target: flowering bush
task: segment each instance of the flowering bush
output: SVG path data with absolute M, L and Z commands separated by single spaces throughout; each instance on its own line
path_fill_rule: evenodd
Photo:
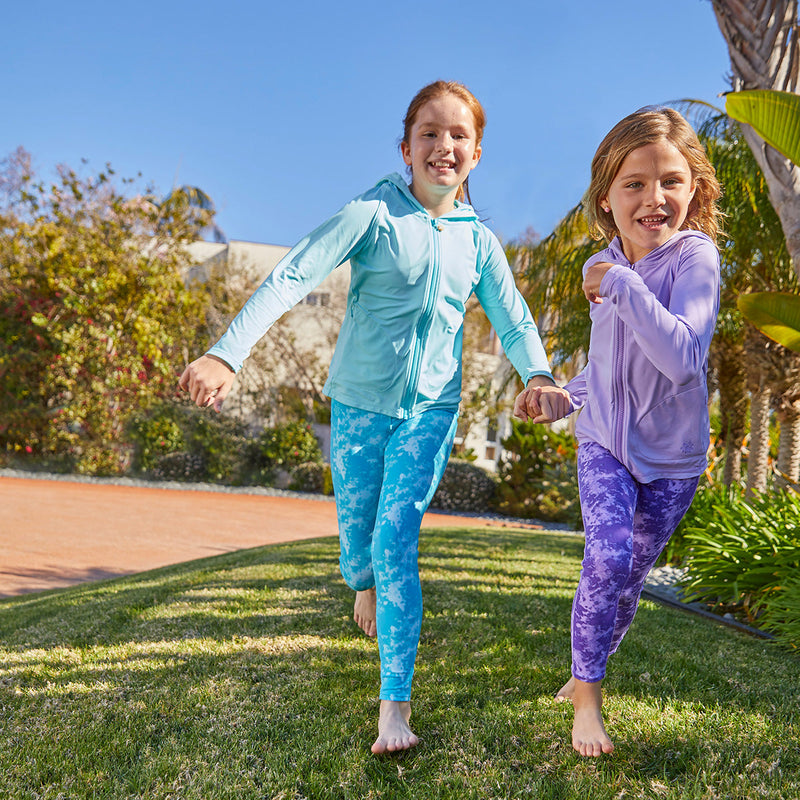
M 165 405 L 160 413 L 152 416 L 137 416 L 131 425 L 130 434 L 134 444 L 134 461 L 133 466 L 135 470 L 147 472 L 151 470 L 161 461 L 164 456 L 183 450 L 185 446 L 185 441 L 183 431 L 175 414 L 170 412 L 170 407 Z
M 5 180 L 0 182 L 0 394 L 0 449 L 20 460 L 90 474 L 120 474 L 130 466 L 130 449 L 120 445 L 129 416 L 145 402 L 172 394 L 184 351 L 194 352 L 203 346 L 206 296 L 202 291 L 186 289 L 183 274 L 191 262 L 182 243 L 196 237 L 203 221 L 179 203 L 132 202 L 113 187 L 111 168 L 85 179 L 65 168 L 59 170 L 57 181 L 34 182 L 29 157 L 20 151 L 0 165 Z

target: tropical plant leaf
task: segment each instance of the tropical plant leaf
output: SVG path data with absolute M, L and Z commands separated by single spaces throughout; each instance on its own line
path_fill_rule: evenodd
M 733 119 L 749 124 L 768 143 L 796 164 L 800 164 L 800 95 L 792 93 L 772 90 L 750 90 L 738 92 L 733 92 L 726 95 L 726 111 Z
M 787 348 L 800 353 L 800 295 L 783 292 L 760 292 L 740 295 L 737 301 L 738 307 L 742 314 L 767 336 Z

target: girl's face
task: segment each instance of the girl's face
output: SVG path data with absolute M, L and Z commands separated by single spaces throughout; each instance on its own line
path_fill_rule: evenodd
M 481 148 L 478 143 L 473 114 L 467 105 L 453 94 L 446 94 L 427 101 L 419 110 L 411 129 L 409 140 L 401 142 L 401 152 L 405 163 L 411 167 L 412 175 L 411 191 L 425 208 L 443 213 L 452 209 L 459 188 L 480 159 Z
M 600 198 L 600 205 L 605 210 L 610 209 L 621 240 L 624 253 L 631 263 L 637 262 L 654 249 L 667 242 L 683 226 L 696 186 L 688 162 L 678 149 L 665 138 L 631 151 L 622 163 L 605 197 Z

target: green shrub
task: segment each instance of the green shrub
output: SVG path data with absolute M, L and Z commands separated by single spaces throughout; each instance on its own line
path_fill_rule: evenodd
M 773 594 L 765 600 L 763 616 L 759 620 L 759 627 L 773 634 L 778 643 L 788 648 L 796 650 L 800 645 L 800 576 L 788 580 Z
M 207 471 L 205 461 L 201 455 L 189 453 L 184 451 L 179 451 L 166 454 L 159 457 L 149 473 L 154 480 L 165 481 L 198 482 L 206 480 Z
M 323 464 L 316 462 L 306 462 L 295 467 L 290 473 L 289 489 L 296 491 L 311 493 L 323 493 L 325 482 L 325 468 Z
M 448 511 L 475 512 L 485 512 L 490 509 L 496 487 L 496 481 L 487 471 L 469 462 L 458 459 L 450 459 L 446 467 L 441 481 L 431 501 L 431 507 Z
M 247 441 L 243 424 L 236 419 L 193 407 L 188 410 L 185 420 L 185 436 L 190 454 L 201 457 L 205 470 L 202 479 L 225 484 L 241 484 L 246 470 L 246 461 Z
M 240 482 L 246 466 L 246 443 L 244 427 L 240 422 L 232 418 L 215 414 L 206 409 L 199 409 L 189 403 L 175 400 L 158 403 L 136 417 L 128 429 L 128 438 L 134 448 L 133 469 L 159 480 L 197 480 L 234 484 Z
M 682 541 L 680 545 L 687 573 L 684 584 L 689 596 L 741 615 L 751 624 L 757 624 L 761 613 L 768 619 L 771 607 L 782 602 L 780 598 L 792 578 L 800 572 L 800 496 L 791 491 L 769 492 L 746 499 L 739 487 L 728 488 L 715 486 L 701 490 L 681 527 Z
M 301 464 L 315 463 L 321 465 L 323 461 L 319 443 L 309 423 L 301 420 L 272 428 L 265 428 L 249 450 L 248 477 L 253 481 L 260 484 L 271 485 L 279 471 L 290 472 Z
M 163 456 L 183 450 L 185 446 L 183 431 L 180 422 L 180 415 L 178 407 L 172 404 L 161 404 L 149 414 L 136 416 L 129 427 L 128 436 L 134 448 L 133 470 L 145 472 L 152 470 Z
M 495 501 L 496 509 L 505 515 L 522 518 L 532 518 L 567 523 L 578 529 L 582 527 L 576 468 L 577 442 L 571 434 L 529 422 L 523 423 L 514 422 L 512 432 L 502 443 L 505 453 L 498 467 L 498 484 Z

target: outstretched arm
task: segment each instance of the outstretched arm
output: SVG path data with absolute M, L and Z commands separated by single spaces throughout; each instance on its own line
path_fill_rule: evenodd
M 179 388 L 188 392 L 192 401 L 199 407 L 207 407 L 213 403 L 214 410 L 220 413 L 224 401 L 232 386 L 235 374 L 232 368 L 223 360 L 213 355 L 204 355 L 191 363 L 186 367 L 179 380 Z

